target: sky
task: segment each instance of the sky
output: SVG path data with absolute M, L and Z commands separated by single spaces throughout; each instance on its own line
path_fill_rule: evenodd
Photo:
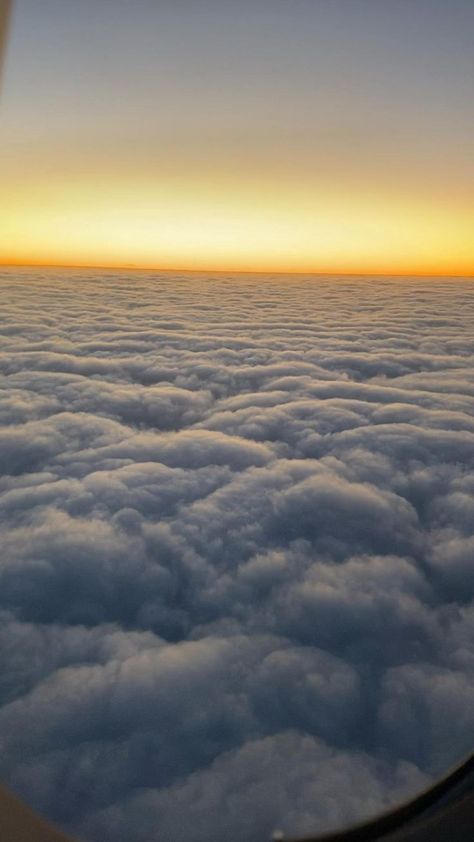
M 170 2 L 143 0 L 16 0 L 5 69 L 0 115 L 0 262 L 232 270 L 470 274 L 473 270 L 474 175 L 472 149 L 474 106 L 472 97 L 474 6 L 470 0 L 292 0 L 174 0 Z

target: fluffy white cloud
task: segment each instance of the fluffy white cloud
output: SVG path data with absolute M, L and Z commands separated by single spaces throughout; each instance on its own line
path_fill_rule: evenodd
M 267 838 L 275 828 L 303 835 L 369 814 L 413 791 L 472 747 L 474 736 L 474 380 L 473 283 L 468 281 L 416 281 L 174 277 L 12 272 L 2 273 L 2 321 L 0 349 L 0 776 L 42 810 L 85 838 L 148 842 L 156 838 L 192 842 Z

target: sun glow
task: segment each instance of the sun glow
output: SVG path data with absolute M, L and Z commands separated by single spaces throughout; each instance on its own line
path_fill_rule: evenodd
M 359 194 L 330 186 L 275 184 L 245 185 L 245 180 L 218 188 L 199 183 L 166 183 L 165 179 L 150 183 L 81 181 L 67 183 L 24 185 L 22 190 L 12 184 L 0 213 L 0 258 L 3 263 L 125 266 L 203 270 L 423 273 L 469 274 L 473 267 L 472 246 L 473 217 L 468 207 L 454 211 L 425 200 L 373 193 Z
M 57 5 L 57 14 L 44 17 L 40 4 L 18 4 L 8 52 L 0 140 L 0 263 L 152 267 L 166 269 L 471 275 L 474 269 L 470 86 L 466 84 L 472 51 L 448 16 L 442 39 L 452 38 L 449 67 L 425 35 L 426 20 L 415 42 L 406 43 L 405 21 L 392 10 L 378 11 L 380 31 L 370 33 L 347 4 L 302 4 L 297 16 L 288 4 L 271 4 L 262 16 L 263 4 L 215 4 L 204 14 L 195 15 L 195 4 L 143 4 L 137 17 L 126 3 L 113 20 L 100 3 L 91 15 L 83 4 Z

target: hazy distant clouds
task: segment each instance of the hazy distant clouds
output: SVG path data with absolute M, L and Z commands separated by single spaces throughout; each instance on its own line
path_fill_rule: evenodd
M 467 281 L 247 278 L 10 272 L 1 274 L 0 426 L 0 777 L 50 816 L 86 839 L 128 842 L 266 839 L 275 828 L 303 835 L 366 815 L 414 790 L 472 748 L 474 726 L 474 282 Z

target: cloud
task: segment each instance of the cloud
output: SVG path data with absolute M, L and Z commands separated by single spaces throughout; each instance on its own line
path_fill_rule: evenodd
M 275 829 L 302 835 L 367 816 L 421 787 L 469 749 L 474 738 L 474 543 L 474 429 L 472 281 L 299 280 L 214 278 L 11 272 L 1 275 L 4 305 L 0 349 L 0 776 L 39 809 L 85 839 L 148 842 L 156 838 L 193 842 L 268 838 Z
M 108 832 L 121 842 L 136 834 L 139 840 L 151 839 L 158 832 L 163 839 L 173 838 L 181 842 L 191 837 L 202 842 L 209 838 L 209 815 L 214 817 L 212 832 L 215 838 L 234 840 L 254 838 L 268 839 L 277 831 L 307 836 L 314 830 L 314 804 L 324 805 L 320 818 L 326 827 L 337 827 L 341 822 L 348 823 L 357 815 L 371 816 L 374 811 L 393 797 L 399 798 L 411 789 L 423 787 L 424 777 L 410 764 L 400 762 L 394 770 L 377 767 L 372 758 L 362 754 L 345 753 L 330 748 L 316 738 L 291 732 L 283 732 L 275 736 L 249 742 L 240 749 L 223 754 L 206 770 L 189 776 L 186 780 L 162 791 L 147 791 L 132 798 L 125 804 L 99 811 L 88 820 L 84 827 L 86 834 L 98 835 Z M 344 804 L 340 805 L 340 792 L 348 793 Z M 292 765 L 291 773 L 287 768 L 290 761 Z

